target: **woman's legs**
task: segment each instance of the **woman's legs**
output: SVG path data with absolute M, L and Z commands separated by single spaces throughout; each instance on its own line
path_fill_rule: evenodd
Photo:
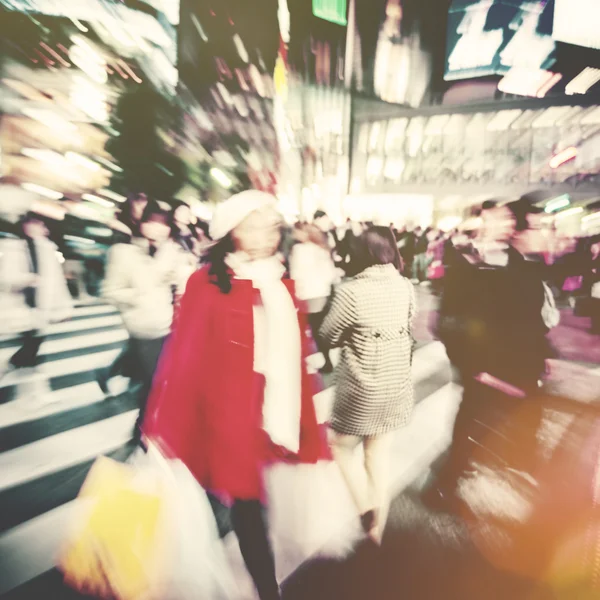
M 360 515 L 364 516 L 371 511 L 376 511 L 376 524 L 373 532 L 378 538 L 381 534 L 387 517 L 388 507 L 389 447 L 391 435 L 387 435 L 365 438 L 335 433 L 332 437 L 332 452 L 346 483 Z M 355 451 L 357 447 L 362 441 L 364 450 L 364 460 L 362 464 L 357 461 Z
M 280 594 L 276 576 L 274 559 L 270 543 L 262 505 L 258 500 L 237 500 L 232 504 L 231 515 L 232 525 L 238 539 L 241 552 L 248 570 L 254 582 L 261 600 L 280 600 Z
M 358 462 L 355 450 L 362 441 L 362 438 L 354 436 L 332 432 L 331 445 L 332 454 L 339 467 L 346 484 L 360 515 L 363 515 L 374 508 L 374 504 L 369 492 L 369 483 L 365 465 Z
M 380 436 L 365 438 L 363 443 L 364 447 L 364 461 L 372 496 L 377 513 L 377 535 L 381 538 L 387 519 L 389 508 L 389 480 L 390 468 L 389 464 L 391 449 L 390 449 L 392 438 L 391 434 L 385 434 Z

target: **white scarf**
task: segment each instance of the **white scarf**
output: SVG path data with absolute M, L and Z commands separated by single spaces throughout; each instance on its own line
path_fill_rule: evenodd
M 299 450 L 300 443 L 301 391 L 301 339 L 297 311 L 292 298 L 281 278 L 286 270 L 276 256 L 268 258 L 252 261 L 242 252 L 228 255 L 226 262 L 238 279 L 251 280 L 254 287 L 260 291 L 263 306 L 254 307 L 254 370 L 264 375 L 266 380 L 263 407 L 263 427 L 273 442 L 296 454 Z

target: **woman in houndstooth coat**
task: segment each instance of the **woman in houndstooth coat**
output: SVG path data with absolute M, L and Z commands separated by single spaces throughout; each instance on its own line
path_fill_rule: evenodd
M 410 417 L 414 403 L 411 373 L 412 338 L 411 325 L 415 310 L 415 298 L 413 285 L 400 274 L 400 258 L 392 231 L 385 227 L 371 227 L 361 237 L 356 259 L 361 267 L 359 274 L 339 287 L 320 331 L 322 338 L 332 347 L 341 347 L 341 359 L 337 368 L 335 400 L 330 421 L 332 450 L 361 515 L 362 527 L 377 542 L 384 524 L 387 502 L 387 463 L 391 433 L 405 425 Z M 359 470 L 353 454 L 362 443 L 364 451 L 364 463 Z M 366 490 L 363 484 L 365 476 L 369 484 Z

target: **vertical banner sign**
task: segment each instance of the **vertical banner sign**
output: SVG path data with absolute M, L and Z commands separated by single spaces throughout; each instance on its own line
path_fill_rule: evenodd
M 314 16 L 342 26 L 347 26 L 347 0 L 313 0 L 312 2 L 313 12 Z

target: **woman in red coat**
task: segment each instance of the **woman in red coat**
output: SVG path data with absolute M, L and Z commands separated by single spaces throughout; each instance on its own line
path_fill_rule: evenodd
M 298 309 L 292 281 L 284 277 L 285 270 L 277 255 L 280 238 L 281 219 L 272 196 L 258 191 L 245 191 L 218 206 L 211 225 L 211 235 L 217 242 L 209 252 L 206 266 L 192 276 L 182 300 L 177 325 L 156 374 L 144 431 L 169 456 L 181 459 L 204 487 L 232 507 L 232 521 L 244 559 L 262 600 L 280 598 L 274 563 L 262 510 L 264 502 L 263 473 L 265 466 L 277 460 L 313 463 L 326 456 L 326 443 L 318 426 L 313 400 L 316 384 L 304 365 L 313 345 L 304 316 Z

